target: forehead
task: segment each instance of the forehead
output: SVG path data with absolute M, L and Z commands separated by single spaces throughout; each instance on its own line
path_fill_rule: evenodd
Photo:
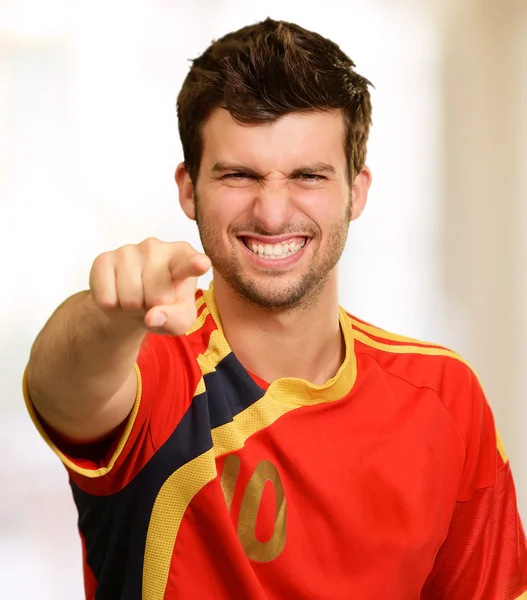
M 332 164 L 338 172 L 347 170 L 344 149 L 344 140 L 345 130 L 343 117 L 339 111 L 320 111 L 308 113 L 291 113 L 272 123 L 260 125 L 250 125 L 237 123 L 225 109 L 216 109 L 205 123 L 202 131 L 203 139 L 202 168 L 208 169 L 218 161 L 234 162 L 267 172 L 275 170 L 283 171 L 296 168 L 300 165 L 321 162 Z

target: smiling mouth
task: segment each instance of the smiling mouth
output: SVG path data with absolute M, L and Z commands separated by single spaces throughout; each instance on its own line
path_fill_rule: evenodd
M 260 240 L 255 239 L 244 235 L 241 239 L 246 247 L 252 252 L 259 257 L 274 260 L 288 257 L 298 252 L 306 245 L 308 238 L 304 237 L 295 237 L 279 243 L 274 244 L 264 243 Z

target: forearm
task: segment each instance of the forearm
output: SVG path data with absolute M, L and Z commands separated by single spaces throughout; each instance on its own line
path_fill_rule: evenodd
M 110 316 L 96 306 L 89 292 L 82 292 L 69 298 L 53 314 L 35 341 L 31 353 L 27 371 L 28 391 L 36 407 L 45 416 L 51 412 L 66 418 L 80 419 L 95 412 L 106 404 L 122 387 L 132 372 L 145 332 L 142 322 L 120 314 L 116 311 Z

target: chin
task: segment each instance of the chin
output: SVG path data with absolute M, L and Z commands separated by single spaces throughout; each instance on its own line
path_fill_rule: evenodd
M 246 281 L 237 279 L 228 282 L 236 293 L 245 300 L 258 307 L 271 310 L 291 309 L 303 304 L 309 298 L 313 295 L 314 290 L 312 285 L 306 285 L 306 281 L 301 279 L 294 282 L 283 282 L 279 281 L 269 282 Z

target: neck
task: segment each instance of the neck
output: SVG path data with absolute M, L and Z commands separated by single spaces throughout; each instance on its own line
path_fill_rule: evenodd
M 303 379 L 318 385 L 324 384 L 336 374 L 345 357 L 345 345 L 340 329 L 336 273 L 332 274 L 323 289 L 314 300 L 292 309 L 271 311 L 251 304 L 236 294 L 218 273 L 214 273 L 214 293 L 225 337 L 235 355 L 246 369 L 269 383 L 284 376 Z

